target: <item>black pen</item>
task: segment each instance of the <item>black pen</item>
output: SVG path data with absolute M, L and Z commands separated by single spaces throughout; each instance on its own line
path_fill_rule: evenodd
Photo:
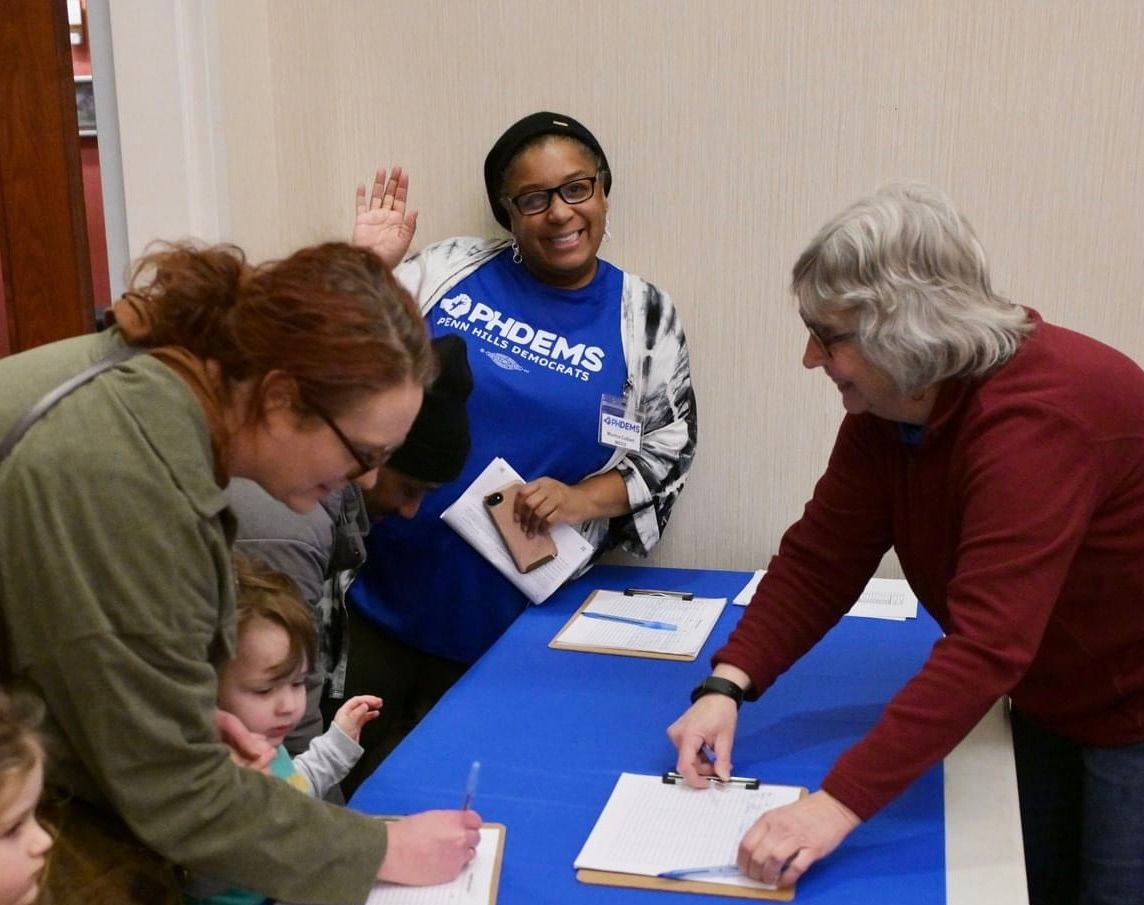
M 672 597 L 687 601 L 691 600 L 695 597 L 692 592 L 638 588 L 628 588 L 623 591 L 624 596 L 649 596 Z

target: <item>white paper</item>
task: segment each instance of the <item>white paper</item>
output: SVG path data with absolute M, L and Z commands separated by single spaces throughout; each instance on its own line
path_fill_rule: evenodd
M 868 583 L 859 599 L 846 615 L 852 616 L 903 621 L 908 618 L 916 618 L 918 602 L 906 581 L 899 579 L 889 579 L 873 578 Z
M 659 776 L 622 773 L 591 834 L 574 862 L 574 867 L 655 877 L 665 871 L 734 864 L 740 840 L 763 812 L 797 801 L 801 792 L 797 787 L 761 785 L 758 790 L 748 790 L 739 785 L 711 785 L 708 789 L 696 790 L 683 783 L 665 784 Z M 758 888 L 775 888 L 738 874 L 726 876 L 702 875 L 692 879 L 722 884 Z
M 475 857 L 452 882 L 429 887 L 417 887 L 382 884 L 375 885 L 364 905 L 485 905 L 491 900 L 493 886 L 497 879 L 495 874 L 496 858 L 502 827 L 481 827 L 480 840 Z
M 751 579 L 747 583 L 733 599 L 733 603 L 737 605 L 744 606 L 748 605 L 754 594 L 761 579 L 765 574 L 766 570 L 761 569 L 754 572 Z
M 572 526 L 565 524 L 555 525 L 550 532 L 558 552 L 556 558 L 526 574 L 518 571 L 483 503 L 483 498 L 490 492 L 522 478 L 504 459 L 496 457 L 491 462 L 453 504 L 442 513 L 440 517 L 534 603 L 541 603 L 584 565 L 592 555 L 594 549 Z
M 916 618 L 918 601 L 905 580 L 893 579 L 871 578 L 857 601 L 848 612 L 847 616 L 884 619 L 894 621 L 903 621 L 908 618 Z M 745 586 L 733 599 L 733 604 L 745 606 L 749 604 L 766 570 L 757 570 Z
M 585 611 L 660 622 L 677 626 L 674 630 L 655 629 L 625 623 L 586 618 L 581 613 L 558 637 L 559 642 L 580 647 L 598 647 L 696 656 L 706 641 L 726 602 L 725 598 L 694 598 L 686 601 L 676 597 L 643 595 L 625 596 L 622 592 L 601 590 L 596 592 Z

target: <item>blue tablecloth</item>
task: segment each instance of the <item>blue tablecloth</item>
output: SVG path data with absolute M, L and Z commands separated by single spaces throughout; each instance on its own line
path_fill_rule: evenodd
M 677 905 L 718 901 L 708 896 L 593 886 L 577 883 L 572 865 L 621 772 L 660 773 L 675 766 L 675 753 L 664 730 L 686 708 L 690 689 L 709 672 L 709 656 L 725 641 L 743 610 L 729 603 L 698 660 L 690 663 L 552 650 L 546 645 L 594 588 L 621 589 L 630 586 L 695 591 L 696 595 L 732 598 L 750 577 L 749 573 L 601 566 L 525 613 L 358 790 L 350 805 L 367 813 L 393 814 L 459 806 L 471 761 L 482 763 L 474 805 L 484 819 L 508 826 L 499 905 L 606 903 Z M 924 612 L 905 623 L 847 617 L 757 702 L 743 707 L 733 754 L 735 774 L 815 789 L 836 758 L 874 723 L 886 702 L 922 664 L 940 631 Z M 939 765 L 848 838 L 832 856 L 814 866 L 798 885 L 796 903 L 887 904 L 945 903 L 943 778 Z

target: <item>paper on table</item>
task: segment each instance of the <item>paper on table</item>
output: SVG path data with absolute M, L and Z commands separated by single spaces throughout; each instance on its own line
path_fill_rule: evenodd
M 611 795 L 574 863 L 574 867 L 655 877 L 667 871 L 735 863 L 739 841 L 763 812 L 799 800 L 802 790 L 796 787 L 763 785 L 755 791 L 735 785 L 713 786 L 699 791 L 683 783 L 665 784 L 661 777 L 622 772 Z M 763 889 L 775 888 L 739 874 L 696 877 L 706 882 Z
M 502 825 L 480 827 L 480 841 L 474 858 L 452 882 L 426 887 L 418 887 L 387 884 L 379 884 L 374 887 L 364 905 L 484 905 L 495 900 L 495 893 L 499 870 L 498 854 L 504 829 Z
M 905 580 L 893 579 L 871 578 L 860 597 L 847 614 L 854 617 L 878 618 L 896 621 L 903 621 L 908 618 L 916 618 L 918 602 Z M 733 603 L 744 606 L 749 604 L 762 577 L 766 574 L 766 570 L 757 570 L 748 582 L 733 599 Z
M 561 524 L 553 527 L 550 533 L 559 553 L 556 558 L 528 573 L 518 572 L 483 504 L 484 495 L 522 478 L 504 459 L 496 457 L 440 517 L 534 603 L 541 603 L 587 562 L 593 551 L 591 546 L 571 525 Z
M 746 606 L 753 597 L 758 585 L 766 570 L 759 569 L 755 571 L 750 579 L 747 583 L 733 599 L 733 603 L 737 605 Z
M 903 621 L 908 618 L 916 618 L 918 602 L 906 581 L 899 579 L 891 579 L 871 578 L 859 599 L 847 615 Z
M 664 596 L 625 596 L 622 592 L 599 590 L 577 618 L 560 633 L 558 639 L 561 644 L 582 647 L 649 651 L 668 654 L 697 655 L 705 642 L 726 603 L 726 598 L 695 598 L 688 600 Z M 655 629 L 618 622 L 584 618 L 582 612 L 599 613 L 660 622 L 675 625 L 675 630 Z

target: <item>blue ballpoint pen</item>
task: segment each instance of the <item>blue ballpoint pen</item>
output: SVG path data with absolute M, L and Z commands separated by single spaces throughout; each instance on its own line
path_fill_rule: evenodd
M 476 790 L 477 783 L 480 767 L 480 761 L 473 761 L 468 775 L 462 801 L 461 810 L 468 810 Z
M 672 879 L 684 879 L 702 876 L 722 876 L 735 875 L 741 873 L 735 864 L 720 865 L 670 870 L 657 874 L 657 878 Z
M 632 617 L 595 612 L 585 610 L 580 614 L 584 617 L 601 620 L 618 622 L 656 630 L 674 631 L 678 628 L 676 624 L 652 620 L 648 620 Z

